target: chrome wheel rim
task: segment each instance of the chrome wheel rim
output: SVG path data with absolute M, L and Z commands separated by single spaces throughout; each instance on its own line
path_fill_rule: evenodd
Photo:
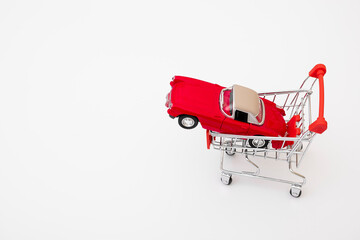
M 263 139 L 254 139 L 253 141 L 253 145 L 259 148 L 263 147 L 265 144 L 265 140 Z
M 181 122 L 183 126 L 188 127 L 193 127 L 195 123 L 194 119 L 193 119 L 189 117 L 186 117 L 182 119 Z

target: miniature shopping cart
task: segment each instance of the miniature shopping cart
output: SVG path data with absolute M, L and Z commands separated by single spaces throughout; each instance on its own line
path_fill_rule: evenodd
M 278 106 L 285 110 L 286 115 L 285 118 L 287 125 L 293 125 L 295 133 L 286 135 L 282 137 L 258 136 L 237 135 L 225 134 L 207 130 L 207 141 L 208 149 L 212 144 L 213 148 L 221 151 L 221 162 L 220 166 L 221 172 L 221 181 L 227 185 L 231 184 L 233 175 L 238 175 L 264 179 L 292 185 L 289 193 L 296 198 L 300 197 L 302 187 L 306 181 L 305 177 L 294 170 L 294 165 L 297 168 L 301 162 L 311 143 L 315 135 L 324 132 L 327 128 L 327 123 L 324 118 L 324 86 L 323 77 L 327 70 L 324 65 L 318 63 L 311 71 L 298 90 L 275 92 L 259 93 L 259 97 L 264 98 L 273 102 Z M 298 181 L 265 176 L 260 174 L 260 168 L 253 160 L 256 156 L 265 159 L 281 160 L 287 162 L 290 173 L 298 178 Z M 224 167 L 225 158 L 225 154 L 231 156 L 237 154 L 242 154 L 245 160 L 254 171 L 245 171 L 232 170 Z M 312 122 L 311 105 L 311 96 L 313 92 L 313 87 L 317 80 L 319 81 L 319 116 L 316 121 Z

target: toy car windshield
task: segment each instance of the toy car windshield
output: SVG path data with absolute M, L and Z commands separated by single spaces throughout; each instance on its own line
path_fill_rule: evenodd
M 232 87 L 223 89 L 220 94 L 220 107 L 221 111 L 226 117 L 231 118 L 238 121 L 260 125 L 264 123 L 265 116 L 264 105 L 263 101 L 259 98 L 257 92 L 251 89 L 238 85 L 233 85 Z

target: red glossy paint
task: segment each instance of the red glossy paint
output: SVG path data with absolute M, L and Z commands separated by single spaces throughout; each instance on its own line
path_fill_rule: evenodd
M 223 87 L 203 81 L 187 77 L 175 76 L 170 84 L 172 85 L 171 98 L 172 108 L 168 110 L 169 115 L 176 117 L 183 114 L 195 116 L 198 118 L 203 128 L 215 131 L 220 131 L 221 124 L 225 117 L 221 112 L 219 108 L 219 95 Z
M 309 127 L 309 130 L 320 134 L 324 132 L 327 128 L 327 122 L 324 117 L 324 80 L 323 78 L 326 72 L 326 68 L 325 65 L 321 64 L 317 64 L 309 73 L 310 78 L 311 77 L 318 78 L 319 82 L 319 115 L 316 121 L 312 123 Z
M 223 115 L 220 109 L 219 97 L 221 91 L 224 87 L 197 79 L 180 76 L 175 76 L 170 84 L 172 87 L 171 94 L 171 102 L 172 106 L 168 110 L 168 114 L 173 117 L 177 117 L 183 114 L 190 115 L 197 117 L 203 128 L 221 133 L 245 135 L 279 136 L 284 136 L 286 131 L 286 125 L 283 116 L 285 114 L 283 110 L 278 108 L 274 103 L 265 99 L 262 99 L 265 107 L 265 122 L 260 126 L 253 124 L 246 123 L 238 121 Z M 225 94 L 224 98 L 224 102 L 229 101 L 229 96 Z M 165 106 L 169 106 L 168 100 Z M 229 113 L 227 109 L 224 110 Z

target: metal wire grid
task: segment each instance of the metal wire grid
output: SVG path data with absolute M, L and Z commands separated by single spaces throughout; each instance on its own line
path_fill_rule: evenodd
M 295 172 L 292 167 L 293 162 L 298 167 L 309 147 L 316 133 L 308 131 L 309 127 L 312 122 L 311 113 L 311 99 L 312 89 L 317 79 L 313 78 L 307 77 L 303 82 L 298 90 L 274 92 L 259 93 L 259 97 L 264 98 L 273 102 L 278 106 L 284 109 L 286 114 L 285 121 L 287 122 L 295 115 L 299 115 L 301 120 L 297 122 L 297 128 L 300 128 L 301 134 L 296 137 L 287 137 L 251 136 L 241 135 L 223 134 L 210 131 L 212 139 L 211 143 L 214 149 L 221 150 L 221 162 L 222 178 L 231 179 L 231 174 L 235 174 L 261 178 L 274 181 L 291 184 L 292 186 L 291 191 L 301 194 L 301 186 L 306 183 L 305 177 L 300 174 Z M 288 162 L 290 172 L 298 177 L 302 178 L 302 182 L 296 182 L 288 180 L 269 177 L 260 175 L 260 168 L 253 162 L 249 158 L 249 156 L 260 157 L 267 159 L 283 160 Z M 237 172 L 229 170 L 223 168 L 224 157 L 224 153 L 231 155 L 238 153 L 245 155 L 245 160 L 257 169 L 253 172 L 245 172 L 247 171 Z M 251 140 L 261 140 L 267 142 L 265 149 L 259 147 L 255 148 L 249 144 Z M 272 148 L 273 141 L 282 143 L 281 148 Z M 287 140 L 294 143 L 290 145 L 286 145 Z

